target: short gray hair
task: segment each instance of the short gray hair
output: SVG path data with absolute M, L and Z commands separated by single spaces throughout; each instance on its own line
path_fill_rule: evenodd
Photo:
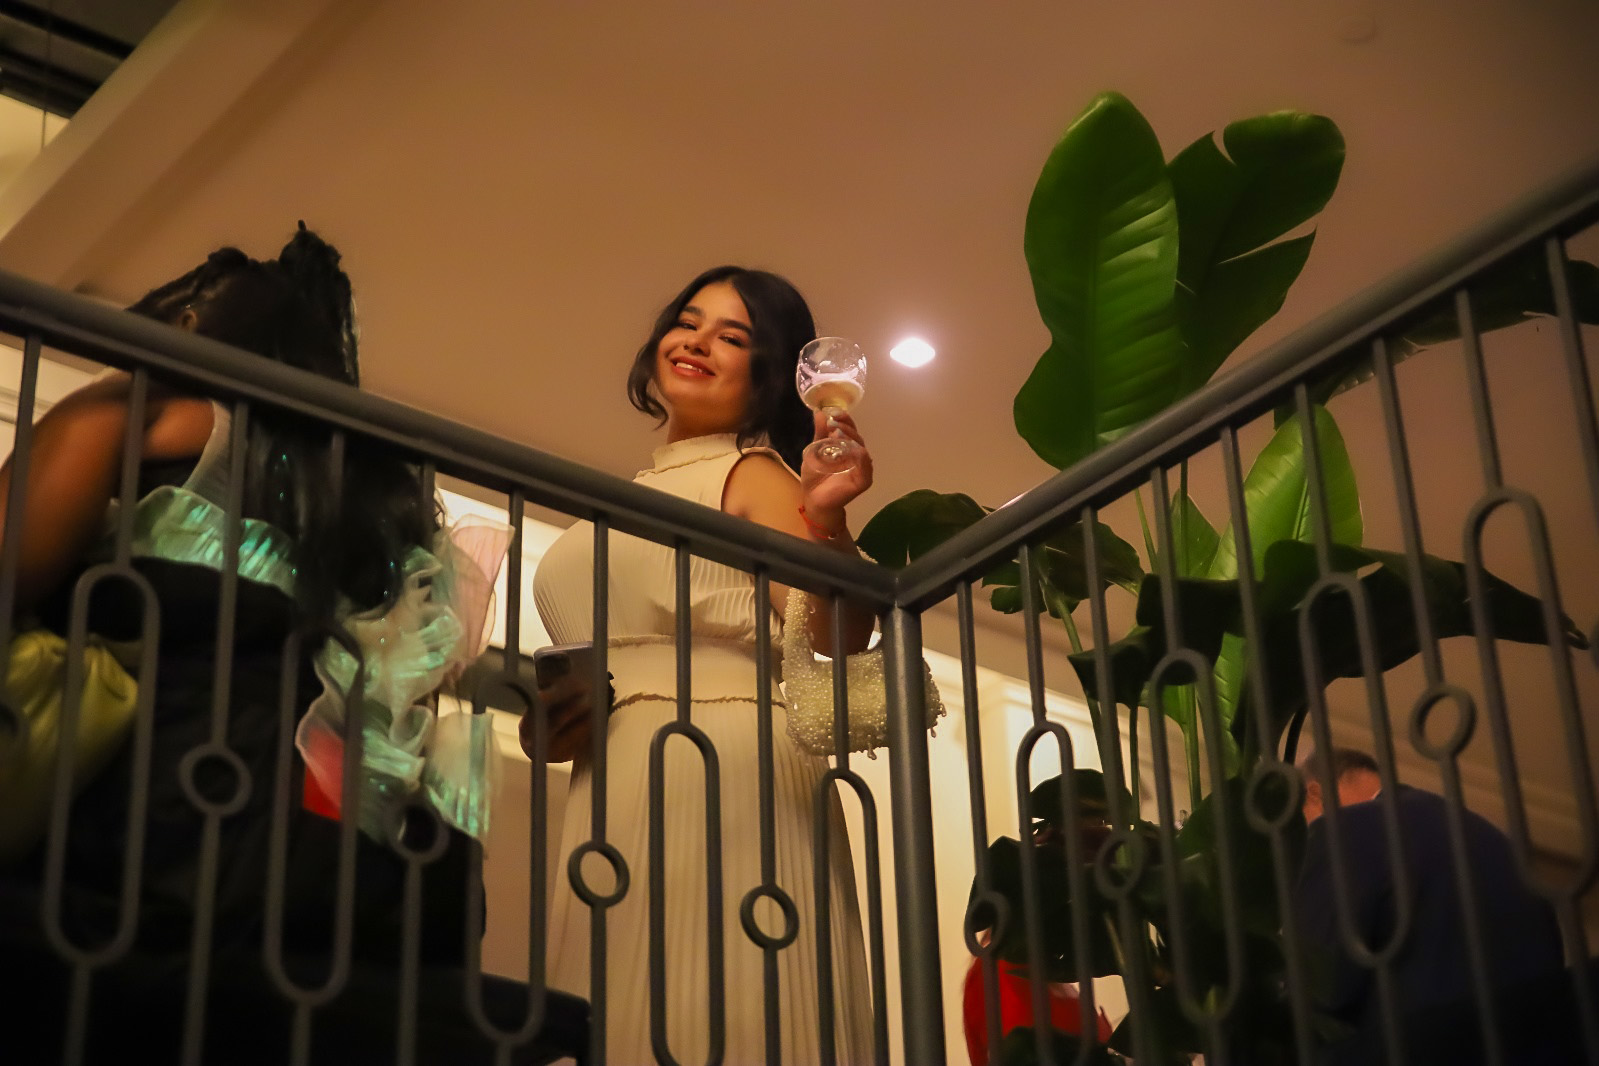
M 1323 780 L 1324 772 L 1330 768 L 1332 781 L 1336 783 L 1346 774 L 1358 771 L 1366 771 L 1376 774 L 1380 773 L 1377 762 L 1371 755 L 1358 749 L 1335 747 L 1328 750 L 1325 756 L 1319 751 L 1314 751 L 1299 764 L 1299 770 L 1305 783 Z

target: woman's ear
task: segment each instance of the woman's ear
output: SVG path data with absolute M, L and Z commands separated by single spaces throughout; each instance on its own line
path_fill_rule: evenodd
M 173 322 L 176 327 L 183 330 L 193 332 L 198 329 L 199 317 L 192 307 L 185 306 Z

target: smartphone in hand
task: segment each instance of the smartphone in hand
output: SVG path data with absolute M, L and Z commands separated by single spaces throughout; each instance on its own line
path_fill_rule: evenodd
M 570 675 L 579 687 L 586 692 L 592 689 L 595 665 L 595 651 L 591 642 L 582 642 L 545 647 L 536 651 L 533 658 L 536 683 L 540 689 L 545 688 Z
M 537 716 L 531 711 L 524 714 L 520 726 L 522 748 L 529 757 L 551 763 L 570 762 L 589 747 L 594 704 L 596 653 L 591 643 L 573 643 L 539 649 L 534 655 L 534 673 L 540 696 L 540 710 Z M 539 751 L 536 739 L 540 723 L 546 723 L 549 733 L 546 749 Z M 602 697 L 607 714 L 613 705 L 613 688 L 607 683 Z

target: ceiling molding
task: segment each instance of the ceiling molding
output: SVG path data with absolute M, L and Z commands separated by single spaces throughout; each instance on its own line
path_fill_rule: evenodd
M 337 31 L 372 7 L 373 0 L 181 0 L 31 165 L 0 194 L 0 267 L 67 289 L 77 288 L 107 255 L 140 237 L 181 199 L 210 160 L 226 157 L 240 138 L 248 137 L 281 97 L 283 80 L 341 36 Z

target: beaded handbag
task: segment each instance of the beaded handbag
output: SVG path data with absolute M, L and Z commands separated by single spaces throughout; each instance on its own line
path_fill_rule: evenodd
M 825 756 L 834 754 L 834 717 L 833 662 L 818 659 L 810 641 L 805 621 L 807 594 L 792 588 L 787 599 L 783 631 L 784 673 L 783 689 L 787 700 L 787 734 L 798 746 L 810 754 Z M 848 711 L 848 751 L 863 751 L 875 759 L 875 749 L 887 745 L 887 705 L 884 651 L 880 646 L 845 658 Z M 946 712 L 928 666 L 923 662 L 927 729 L 931 731 Z

